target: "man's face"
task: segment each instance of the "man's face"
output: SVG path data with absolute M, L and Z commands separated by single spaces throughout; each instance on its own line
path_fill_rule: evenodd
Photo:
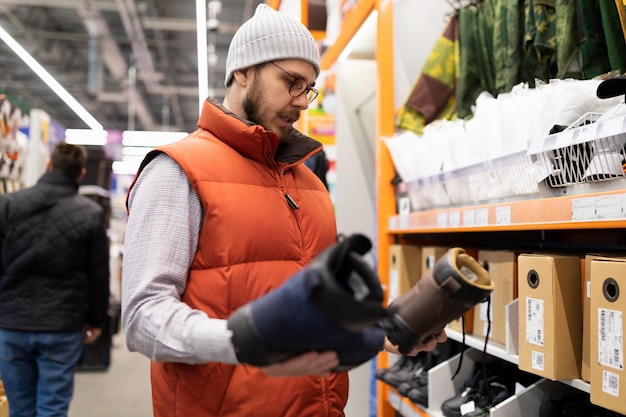
M 248 119 L 277 134 L 281 140 L 287 137 L 295 122 L 300 118 L 300 111 L 308 109 L 308 101 L 305 93 L 297 97 L 292 97 L 289 91 L 294 78 L 271 63 L 268 63 L 260 67 L 254 68 L 248 72 L 254 72 L 253 79 L 242 104 L 243 109 Z M 296 76 L 308 81 L 312 85 L 315 78 L 315 72 L 312 66 L 304 61 L 292 60 L 278 61 L 280 65 Z

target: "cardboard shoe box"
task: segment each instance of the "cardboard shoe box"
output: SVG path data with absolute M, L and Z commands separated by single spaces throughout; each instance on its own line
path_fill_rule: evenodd
M 414 245 L 396 244 L 389 247 L 390 258 L 389 265 L 389 288 L 388 299 L 389 303 L 399 296 L 410 290 L 418 281 L 421 277 L 422 252 L 421 247 Z
M 519 331 L 519 369 L 553 380 L 580 378 L 582 337 L 581 260 L 576 256 L 533 254 L 521 254 L 518 258 Z
M 584 261 L 582 290 L 583 304 L 583 334 L 582 353 L 581 378 L 588 382 L 590 381 L 591 353 L 591 331 L 590 327 L 591 315 L 591 265 L 593 260 L 608 260 L 615 257 L 605 254 L 586 254 Z
M 9 410 L 7 398 L 6 396 L 0 396 L 0 417 L 9 417 Z
M 626 258 L 614 258 L 612 259 L 594 259 L 591 263 L 591 297 L 590 332 L 591 336 L 590 349 L 590 398 L 592 403 L 620 413 L 626 413 L 626 372 L 624 368 L 624 314 L 626 310 Z
M 486 336 L 489 323 L 488 319 L 491 318 L 491 329 L 488 340 L 500 343 L 504 345 L 506 342 L 506 321 L 505 306 L 517 297 L 516 253 L 511 251 L 497 250 L 479 250 L 477 259 L 488 271 L 494 284 L 494 289 L 491 295 L 491 300 L 490 304 L 486 302 L 481 303 L 476 306 L 474 310 L 474 317 L 473 334 L 482 337 Z M 487 309 L 491 310 L 489 315 Z
M 9 413 L 8 402 L 7 398 L 5 395 L 4 387 L 2 383 L 2 380 L 0 378 L 0 417 L 9 417 Z

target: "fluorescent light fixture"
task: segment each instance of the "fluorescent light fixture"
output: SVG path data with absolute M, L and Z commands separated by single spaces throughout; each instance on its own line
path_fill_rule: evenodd
M 184 132 L 153 131 L 124 131 L 122 134 L 122 143 L 124 146 L 147 147 L 155 147 L 178 141 L 179 140 L 188 135 L 188 133 Z
M 361 39 L 365 34 L 369 30 L 371 30 L 371 25 L 376 25 L 378 15 L 378 11 L 374 10 L 368 17 L 345 47 L 339 56 L 337 60 L 341 62 L 345 61 Z
M 199 113 L 200 114 L 204 102 L 208 96 L 208 64 L 207 19 L 206 0 L 196 0 L 197 52 L 198 69 Z
M 107 144 L 107 130 L 79 129 L 66 129 L 65 134 L 65 142 L 71 144 L 94 145 L 100 145 L 102 146 Z
M 154 148 L 150 147 L 142 147 L 128 146 L 124 146 L 122 149 L 122 153 L 123 159 L 127 158 L 128 157 L 143 157 Z
M 142 160 L 140 157 L 135 160 L 131 161 L 113 161 L 112 165 L 112 169 L 113 173 L 118 175 L 123 174 L 128 175 L 132 175 L 136 174 Z
M 49 73 L 11 36 L 0 26 L 0 37 L 45 83 L 92 129 L 97 130 L 102 130 L 103 126 Z

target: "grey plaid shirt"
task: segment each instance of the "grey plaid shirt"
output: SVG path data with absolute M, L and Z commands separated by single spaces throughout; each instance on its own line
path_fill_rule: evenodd
M 189 269 L 196 252 L 202 216 L 202 210 L 199 199 L 179 165 L 166 155 L 161 153 L 147 165 L 137 180 L 129 197 L 130 214 L 128 220 L 125 235 L 122 276 L 122 322 L 127 345 L 131 351 L 137 351 L 156 361 L 184 362 L 194 364 L 211 362 L 238 363 L 230 340 L 231 334 L 227 328 L 225 320 L 209 318 L 204 312 L 193 309 L 181 301 L 181 295 L 185 289 Z

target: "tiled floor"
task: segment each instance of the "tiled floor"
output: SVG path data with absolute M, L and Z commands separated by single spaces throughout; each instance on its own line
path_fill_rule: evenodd
M 80 371 L 76 373 L 75 382 L 75 393 L 70 408 L 69 417 L 152 417 L 149 375 L 149 360 L 140 354 L 128 352 L 121 332 L 114 336 L 111 354 L 111 363 L 107 371 Z

